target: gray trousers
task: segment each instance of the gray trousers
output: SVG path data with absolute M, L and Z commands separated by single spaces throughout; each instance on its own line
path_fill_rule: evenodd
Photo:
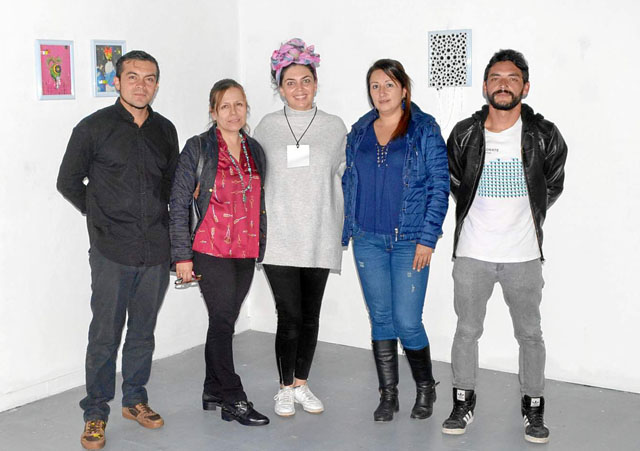
M 482 334 L 487 302 L 491 296 L 496 282 L 500 283 L 506 303 L 509 309 L 514 329 L 514 333 L 519 345 L 519 377 L 521 394 L 536 397 L 543 395 L 544 385 L 544 373 L 546 354 L 541 328 L 540 306 L 543 284 L 541 261 L 537 259 L 520 263 L 494 263 L 463 257 L 455 258 L 453 271 L 454 287 L 454 305 L 458 320 L 452 348 L 452 360 L 453 386 L 460 389 L 475 390 L 478 367 L 478 341 Z

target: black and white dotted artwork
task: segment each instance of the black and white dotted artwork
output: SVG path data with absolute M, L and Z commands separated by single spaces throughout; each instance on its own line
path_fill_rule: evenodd
M 447 30 L 443 31 L 432 31 L 428 32 L 429 48 L 429 87 L 434 87 L 439 90 L 445 87 L 471 86 L 471 30 Z

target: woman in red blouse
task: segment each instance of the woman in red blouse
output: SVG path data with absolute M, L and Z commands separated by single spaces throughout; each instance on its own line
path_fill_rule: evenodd
M 252 281 L 256 259 L 261 261 L 264 251 L 266 224 L 262 176 L 265 172 L 265 160 L 261 146 L 245 133 L 248 105 L 243 87 L 233 80 L 225 79 L 215 83 L 210 93 L 210 110 L 213 126 L 206 132 L 188 140 L 180 156 L 174 177 L 170 203 L 170 229 L 172 245 L 172 259 L 176 264 L 176 276 L 185 283 L 192 281 L 194 272 L 202 276 L 199 284 L 209 313 L 209 324 L 205 349 L 206 374 L 203 395 L 203 409 L 215 410 L 217 405 L 222 407 L 222 418 L 228 421 L 235 420 L 244 425 L 264 425 L 269 423 L 269 419 L 255 410 L 244 392 L 241 381 L 234 368 L 232 344 L 235 323 Z M 193 197 L 203 213 L 192 237 L 189 228 L 189 207 Z M 201 162 L 201 176 L 196 175 Z

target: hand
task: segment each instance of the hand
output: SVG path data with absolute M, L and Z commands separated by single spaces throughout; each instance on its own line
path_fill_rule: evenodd
M 183 283 L 190 283 L 193 279 L 193 262 L 190 261 L 186 262 L 176 263 L 176 272 L 177 278 L 181 278 Z
M 421 244 L 417 244 L 413 264 L 413 270 L 418 271 L 418 272 L 426 266 L 429 266 L 433 250 L 434 249 Z

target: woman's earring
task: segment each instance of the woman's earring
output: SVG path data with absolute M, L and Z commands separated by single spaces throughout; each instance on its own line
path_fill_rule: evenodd
M 406 98 L 402 98 L 402 102 L 401 106 L 403 111 L 405 110 L 406 106 Z

